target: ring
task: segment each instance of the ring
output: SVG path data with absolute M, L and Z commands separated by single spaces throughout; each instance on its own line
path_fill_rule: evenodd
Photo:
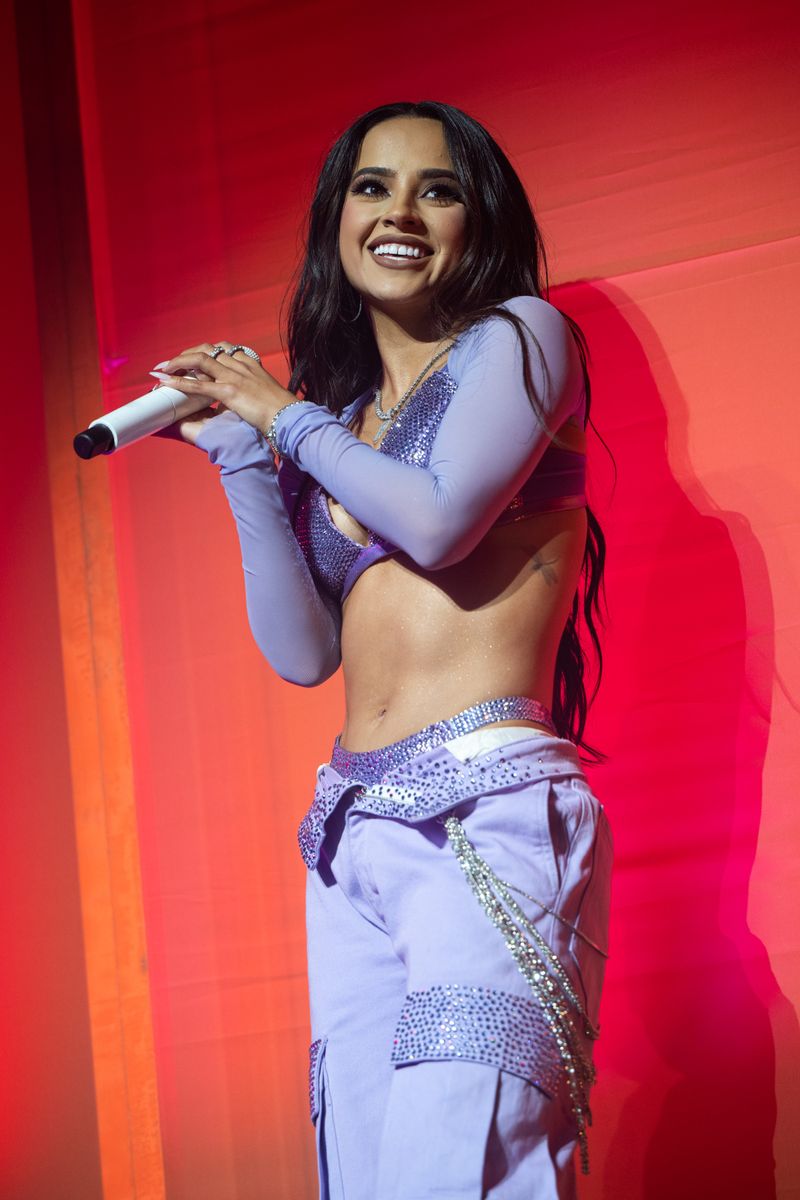
M 232 356 L 238 352 L 242 352 L 248 357 L 254 360 L 260 364 L 261 360 L 257 352 L 253 349 L 247 346 L 239 344 L 232 347 L 227 353 Z
M 221 353 L 227 353 L 224 346 L 219 345 L 215 345 L 210 353 L 210 358 L 211 356 L 215 361 Z

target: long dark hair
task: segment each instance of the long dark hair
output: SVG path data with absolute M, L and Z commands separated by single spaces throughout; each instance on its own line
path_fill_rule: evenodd
M 499 306 L 516 295 L 549 296 L 545 248 L 525 190 L 504 152 L 482 125 L 461 110 L 435 101 L 387 103 L 362 115 L 338 138 L 324 162 L 311 206 L 305 254 L 289 308 L 288 347 L 291 370 L 290 390 L 339 414 L 351 400 L 376 382 L 381 364 L 371 325 L 361 308 L 359 295 L 344 275 L 338 247 L 341 212 L 365 135 L 377 124 L 396 117 L 430 118 L 441 123 L 468 217 L 468 242 L 462 258 L 440 285 L 433 302 L 434 337 L 453 335 L 493 315 L 514 324 L 522 347 L 525 382 L 533 407 L 543 416 L 530 371 L 524 326 L 518 317 Z M 595 761 L 603 756 L 583 738 L 589 704 L 597 691 L 603 666 L 598 627 L 602 622 L 602 581 L 607 546 L 598 521 L 587 505 L 588 528 L 581 578 L 557 652 L 552 711 L 558 733 L 574 741 Z M 575 339 L 583 367 L 588 421 L 591 398 L 586 342 L 577 324 L 564 313 Z M 590 697 L 586 690 L 587 656 L 580 638 L 580 625 L 586 626 L 596 662 L 595 681 Z

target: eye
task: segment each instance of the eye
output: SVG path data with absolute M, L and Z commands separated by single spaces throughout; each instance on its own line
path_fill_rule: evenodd
M 463 203 L 463 198 L 457 187 L 451 183 L 442 181 L 429 184 L 423 194 L 427 197 L 438 203 L 452 203 L 454 202 Z
M 357 195 L 363 195 L 369 198 L 374 198 L 388 194 L 384 182 L 378 177 L 363 176 L 356 180 L 350 189 L 352 194 Z

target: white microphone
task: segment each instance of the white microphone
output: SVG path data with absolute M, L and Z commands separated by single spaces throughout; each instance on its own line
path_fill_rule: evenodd
M 189 396 L 170 386 L 159 386 L 146 394 L 106 414 L 92 422 L 89 427 L 75 436 L 73 443 L 76 454 L 83 459 L 89 459 L 100 454 L 110 454 L 168 426 L 178 420 L 208 407 L 208 397 Z

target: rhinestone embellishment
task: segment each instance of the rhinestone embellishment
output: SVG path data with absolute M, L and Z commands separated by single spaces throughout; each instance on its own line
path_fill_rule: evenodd
M 589 1091 L 595 1080 L 595 1070 L 589 1054 L 584 1050 L 584 1039 L 590 1043 L 598 1037 L 598 1031 L 590 1021 L 568 975 L 558 958 L 511 894 L 510 886 L 498 877 L 470 843 L 457 816 L 450 814 L 442 819 L 457 860 L 475 896 L 501 934 L 522 975 L 528 983 L 559 1054 L 573 1114 L 577 1126 L 582 1172 L 589 1174 L 587 1128 L 591 1123 Z
M 319 1109 L 318 1082 L 317 1071 L 319 1056 L 324 1039 L 317 1039 L 309 1046 L 309 1075 L 308 1082 L 310 1115 L 312 1123 L 316 1119 Z
M 526 697 L 506 697 L 481 703 L 391 745 L 370 752 L 349 752 L 336 743 L 330 765 L 320 768 L 314 801 L 298 832 L 302 856 L 309 869 L 316 868 L 328 818 L 340 802 L 351 802 L 355 810 L 413 824 L 436 818 L 443 824 L 450 846 L 472 892 L 498 930 L 533 996 L 529 999 L 488 988 L 457 984 L 440 985 L 408 995 L 396 1032 L 392 1061 L 398 1065 L 427 1060 L 461 1058 L 493 1065 L 530 1080 L 551 1096 L 563 1086 L 576 1124 L 582 1171 L 589 1173 L 587 1131 L 591 1123 L 589 1092 L 595 1078 L 590 1047 L 598 1035 L 565 968 L 512 894 L 520 890 L 501 879 L 473 847 L 453 809 L 469 799 L 544 779 L 584 778 L 577 750 L 562 739 L 542 737 L 533 755 L 527 738 L 462 762 L 447 750 L 447 741 L 500 720 L 532 720 L 552 727 L 551 715 L 541 704 Z M 310 1087 L 314 1103 L 320 1042 L 313 1045 Z M 533 897 L 525 897 L 560 921 L 565 919 Z
M 407 997 L 398 1023 L 391 1060 L 397 1066 L 423 1061 L 462 1059 L 500 1068 L 532 1082 L 552 1097 L 558 1090 L 560 1079 L 560 1061 L 548 1029 L 536 1004 L 523 997 L 485 987 L 448 984 L 410 993 Z
M 374 751 L 353 753 L 335 744 L 330 765 L 321 769 L 313 802 L 300 825 L 298 839 L 303 860 L 310 870 L 316 867 L 327 821 L 343 797 L 354 798 L 354 807 L 360 811 L 415 823 L 434 817 L 473 796 L 534 780 L 544 774 L 544 767 L 522 758 L 516 763 L 499 750 L 464 765 L 446 750 L 446 741 L 506 718 L 533 720 L 552 727 L 552 718 L 543 704 L 526 697 L 507 697 L 480 703 L 447 720 L 438 722 L 407 738 Z M 577 754 L 573 751 L 574 775 L 583 776 Z M 558 741 L 560 759 L 570 752 L 562 740 Z

